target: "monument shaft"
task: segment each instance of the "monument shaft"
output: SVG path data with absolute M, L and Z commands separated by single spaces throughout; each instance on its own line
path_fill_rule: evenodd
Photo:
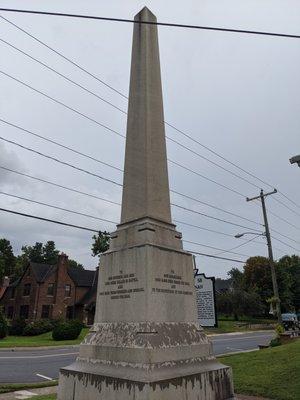
M 145 7 L 135 18 L 132 59 L 122 209 L 121 223 L 111 235 L 110 250 L 101 256 L 95 323 L 80 348 L 79 356 L 73 365 L 61 369 L 58 399 L 63 400 L 200 400 L 228 400 L 233 398 L 233 389 L 230 369 L 217 362 L 212 352 L 212 346 L 197 321 L 192 255 L 183 250 L 181 236 L 176 230 L 171 220 L 165 137 L 163 119 L 163 106 L 157 31 L 157 26 L 137 23 L 143 21 L 155 22 L 157 18 Z

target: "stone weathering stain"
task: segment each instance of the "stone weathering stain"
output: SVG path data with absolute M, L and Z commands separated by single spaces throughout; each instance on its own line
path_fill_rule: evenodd
M 220 364 L 214 357 L 211 343 L 198 325 L 192 255 L 183 250 L 181 234 L 177 232 L 171 218 L 165 137 L 157 26 L 138 23 L 144 21 L 156 22 L 156 17 L 145 7 L 135 18 L 133 41 L 124 177 L 121 222 L 111 237 L 110 249 L 101 257 L 95 323 L 80 347 L 79 356 L 74 364 L 60 370 L 58 400 L 184 400 L 228 400 L 234 397 L 230 368 Z

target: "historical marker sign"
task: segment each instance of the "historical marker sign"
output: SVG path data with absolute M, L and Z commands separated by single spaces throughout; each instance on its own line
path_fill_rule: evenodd
M 195 279 L 196 297 L 197 304 L 198 320 L 201 326 L 208 327 L 217 327 L 216 303 L 215 302 L 215 277 L 206 277 L 205 274 L 198 274 L 198 271 L 195 275 Z

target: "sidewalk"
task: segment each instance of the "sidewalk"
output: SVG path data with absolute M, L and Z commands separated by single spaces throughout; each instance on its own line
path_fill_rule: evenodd
M 13 392 L 0 395 L 0 400 L 21 400 L 26 399 L 33 398 L 33 400 L 36 395 L 42 395 L 53 394 L 57 392 L 57 386 L 52 387 L 36 389 L 33 389 L 29 391 L 26 390 Z M 242 395 L 236 395 L 236 400 L 269 400 L 261 397 Z
M 1 394 L 0 395 L 0 400 L 14 400 L 16 399 L 21 400 L 26 399 L 33 398 L 37 395 L 44 395 L 53 394 L 57 392 L 57 386 L 51 386 L 53 387 L 48 387 L 36 389 L 23 390 Z

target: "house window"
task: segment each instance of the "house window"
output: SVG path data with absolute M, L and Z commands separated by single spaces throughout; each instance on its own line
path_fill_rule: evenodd
M 49 305 L 43 305 L 42 307 L 41 318 L 46 319 L 51 317 L 50 313 L 51 309 L 51 306 Z
M 21 305 L 20 308 L 20 312 L 19 314 L 20 318 L 28 319 L 29 313 L 29 305 Z
M 28 296 L 30 295 L 31 285 L 32 284 L 28 283 L 24 285 L 23 292 L 23 296 Z
M 54 283 L 50 283 L 49 285 L 48 283 L 47 295 L 49 296 L 53 296 L 54 294 Z
M 71 297 L 71 286 L 70 284 L 66 284 L 65 287 L 65 297 Z
M 11 290 L 11 297 L 9 298 L 14 299 L 15 297 L 15 287 L 12 287 Z
M 7 318 L 9 319 L 13 319 L 14 307 L 12 306 L 8 306 L 7 311 Z

